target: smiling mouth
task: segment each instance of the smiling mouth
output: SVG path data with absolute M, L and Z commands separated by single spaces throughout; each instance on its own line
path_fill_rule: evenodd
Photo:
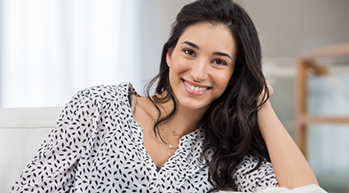
M 184 80 L 182 80 L 185 85 L 191 90 L 197 92 L 202 92 L 207 90 L 211 88 L 209 87 L 201 87 L 195 86 L 190 84 Z

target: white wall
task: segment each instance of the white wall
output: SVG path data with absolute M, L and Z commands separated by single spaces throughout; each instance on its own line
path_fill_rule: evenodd
M 269 58 L 278 58 L 293 57 L 302 50 L 311 49 L 317 47 L 340 43 L 341 42 L 349 42 L 349 27 L 348 23 L 349 15 L 349 1 L 345 0 L 335 0 L 331 1 L 327 0 L 268 0 L 258 1 L 236 0 L 248 13 L 254 21 L 260 36 L 265 56 Z

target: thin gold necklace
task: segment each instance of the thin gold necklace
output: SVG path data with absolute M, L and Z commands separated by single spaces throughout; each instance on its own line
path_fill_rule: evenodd
M 168 138 L 166 131 L 166 129 L 163 129 L 165 139 L 166 149 L 169 157 L 171 157 L 170 149 L 178 149 L 174 147 L 173 147 Z
M 169 128 L 172 133 L 173 136 L 177 136 L 178 134 L 177 135 L 176 131 L 173 131 L 170 126 L 166 123 L 165 123 L 168 128 Z

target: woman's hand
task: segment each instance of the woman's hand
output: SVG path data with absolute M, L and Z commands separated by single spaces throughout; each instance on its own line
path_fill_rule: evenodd
M 266 99 L 266 97 L 268 97 L 268 101 L 267 101 L 268 103 L 269 99 L 273 94 L 274 93 L 273 88 L 267 80 L 265 81 L 267 86 L 268 92 L 268 96 L 265 95 L 265 87 L 262 92 L 259 96 L 257 100 L 257 105 L 262 104 L 260 103 Z

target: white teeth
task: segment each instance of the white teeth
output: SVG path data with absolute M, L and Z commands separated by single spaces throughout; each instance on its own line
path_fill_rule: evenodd
M 196 87 L 192 85 L 191 85 L 185 81 L 184 80 L 185 85 L 192 90 L 196 92 L 200 92 L 209 89 L 206 87 Z

